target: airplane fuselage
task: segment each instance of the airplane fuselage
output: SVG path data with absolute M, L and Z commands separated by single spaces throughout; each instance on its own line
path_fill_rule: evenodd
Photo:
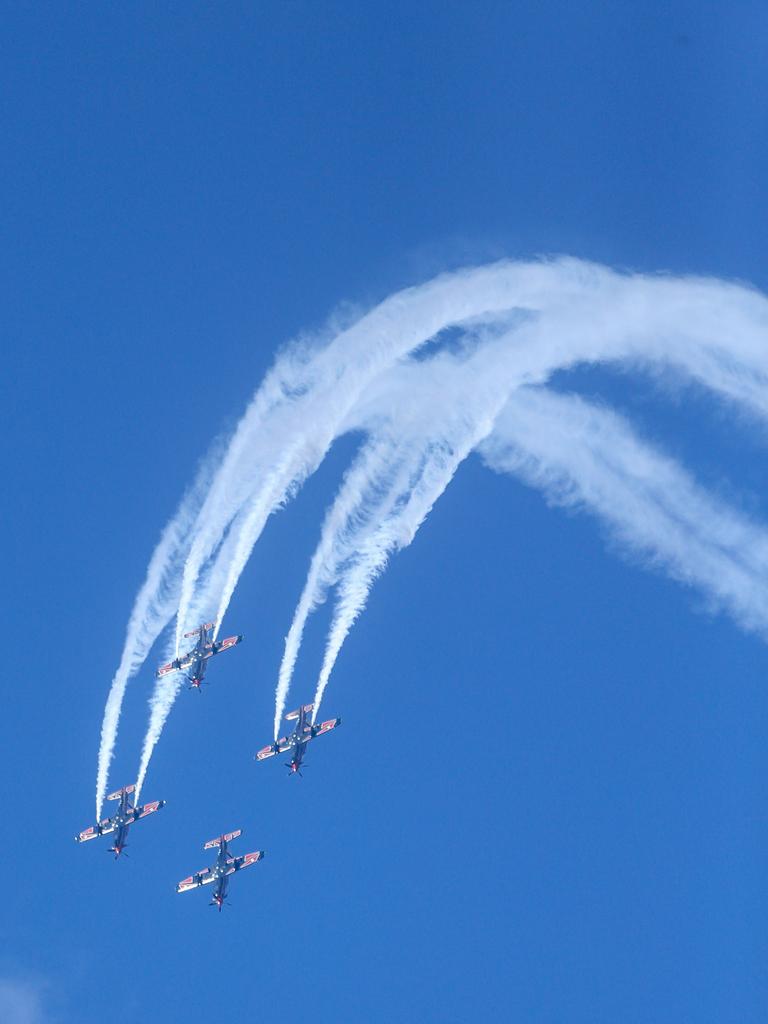
M 307 734 L 306 731 L 308 724 L 307 720 L 308 716 L 306 711 L 301 707 L 299 712 L 299 716 L 294 730 L 288 738 L 290 744 L 291 760 L 288 766 L 291 770 L 291 774 L 299 771 L 310 739 L 314 736 L 314 728 L 310 726 L 311 732 Z
M 130 827 L 126 824 L 122 824 L 118 826 L 113 844 L 113 850 L 118 855 L 127 844 L 128 828 Z
M 209 631 L 203 631 L 192 651 L 190 651 L 184 660 L 191 659 L 186 668 L 186 674 L 193 687 L 199 687 L 203 680 L 209 659 L 219 653 L 223 644 L 219 641 L 213 642 L 209 641 Z
M 294 742 L 292 748 L 291 766 L 295 766 L 294 770 L 298 770 L 301 765 L 307 746 L 307 740 L 301 741 L 297 738 Z
M 206 664 L 206 660 L 201 657 L 197 657 L 192 663 L 189 668 L 187 674 L 193 685 L 199 686 L 203 679 L 205 672 Z
M 229 876 L 225 873 L 228 867 L 227 862 L 229 860 L 228 845 L 225 839 L 221 844 L 216 862 L 211 871 L 215 878 L 217 879 L 212 897 L 212 903 L 217 904 L 220 911 L 226 897 L 229 880 Z

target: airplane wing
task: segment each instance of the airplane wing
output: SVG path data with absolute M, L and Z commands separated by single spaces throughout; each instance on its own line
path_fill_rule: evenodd
M 217 653 L 237 645 L 241 640 L 243 636 L 231 636 L 218 643 L 217 648 Z
M 240 870 L 251 865 L 256 863 L 264 857 L 264 851 L 257 851 L 235 858 L 235 870 Z
M 75 841 L 80 842 L 84 842 L 97 837 L 101 834 L 99 831 L 97 826 L 92 826 L 87 829 L 82 831 L 75 837 Z
M 164 807 L 165 801 L 159 800 L 144 805 L 135 809 L 134 820 L 137 820 L 146 816 Z
M 205 868 L 179 882 L 176 888 L 177 893 L 181 893 L 208 883 L 212 882 L 215 877 L 209 868 Z
M 175 671 L 185 671 L 194 661 L 194 651 L 190 651 L 171 662 L 159 668 L 155 674 L 157 679 Z
M 274 743 L 259 750 L 255 756 L 258 761 L 271 757 L 278 753 L 284 753 L 291 748 L 291 740 L 287 737 L 282 737 Z
M 313 734 L 314 737 L 319 736 L 339 726 L 342 722 L 342 718 L 337 718 L 323 722 L 318 728 L 317 726 Z
M 276 744 L 270 744 L 257 752 L 256 759 L 260 761 L 275 755 L 278 751 Z
M 116 827 L 113 819 L 106 819 L 95 825 L 91 826 L 87 829 L 80 832 L 75 838 L 77 842 L 85 842 L 98 837 L 115 831 Z

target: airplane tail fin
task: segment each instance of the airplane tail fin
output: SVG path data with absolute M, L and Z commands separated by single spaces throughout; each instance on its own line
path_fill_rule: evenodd
M 184 638 L 189 638 L 200 635 L 204 631 L 206 631 L 214 627 L 214 622 L 209 622 L 207 623 L 201 624 L 201 626 L 194 630 L 190 632 L 184 634 Z
M 207 849 L 217 847 L 219 847 L 223 841 L 229 842 L 241 835 L 242 831 L 239 829 L 210 840 L 205 843 L 203 849 Z
M 289 713 L 285 716 L 285 720 L 294 720 L 298 719 L 302 710 L 307 714 L 311 713 L 314 707 L 314 703 L 310 703 L 293 711 Z
M 135 789 L 135 785 L 131 784 L 120 789 L 108 795 L 106 799 L 112 801 L 121 799 L 124 794 L 128 794 L 133 793 Z

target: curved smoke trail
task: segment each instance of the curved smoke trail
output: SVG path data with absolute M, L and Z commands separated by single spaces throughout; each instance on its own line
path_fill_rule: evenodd
M 235 586 L 270 513 L 283 506 L 321 462 L 366 388 L 394 363 L 429 343 L 447 327 L 481 316 L 489 323 L 505 320 L 516 307 L 547 306 L 598 288 L 612 271 L 565 257 L 551 262 L 504 263 L 443 275 L 428 283 L 393 295 L 324 345 L 305 344 L 287 350 L 267 376 L 239 424 L 216 472 L 197 516 L 181 578 L 174 653 L 178 657 L 183 633 L 197 623 L 189 621 L 191 607 L 215 608 L 217 633 Z M 138 778 L 142 783 L 152 752 L 180 688 L 161 678 L 150 699 L 150 721 L 143 746 Z M 220 554 L 226 540 L 230 559 L 227 571 L 205 572 L 210 560 Z M 218 595 L 211 590 L 211 581 L 219 581 L 226 579 Z
M 583 363 L 614 362 L 664 376 L 683 376 L 760 417 L 768 417 L 768 300 L 755 290 L 717 280 L 624 274 L 576 260 L 564 258 L 531 263 L 501 263 L 450 274 L 392 296 L 342 331 L 285 350 L 266 377 L 195 503 L 172 523 L 156 551 L 130 622 L 126 644 L 106 710 L 96 792 L 103 794 L 123 690 L 176 606 L 176 652 L 183 632 L 204 618 L 214 617 L 217 634 L 241 574 L 270 515 L 287 502 L 322 461 L 336 438 L 354 429 L 367 437 L 328 514 L 287 638 L 276 693 L 276 718 L 281 714 L 308 614 L 336 587 L 336 604 L 318 682 L 318 704 L 343 642 L 392 552 L 407 545 L 464 457 L 477 448 L 489 465 L 540 486 L 551 500 L 576 502 L 594 510 L 631 546 L 718 599 L 746 626 L 763 623 L 761 575 L 745 544 L 762 544 L 762 531 L 704 493 L 681 469 L 637 440 L 619 417 L 545 390 L 553 372 Z M 140 764 L 140 783 L 179 687 L 168 678 L 156 685 Z M 558 447 L 544 442 L 557 435 L 559 419 L 571 425 Z M 644 522 L 631 520 L 632 493 Z M 610 511 L 609 495 L 616 493 L 622 514 Z M 678 487 L 660 488 L 667 472 Z
M 474 438 L 469 424 L 465 437 L 452 438 L 448 425 L 458 403 L 465 411 L 474 405 L 478 416 L 485 412 L 492 422 L 502 403 L 521 384 L 544 381 L 555 371 L 582 361 L 634 361 L 648 367 L 669 365 L 730 399 L 735 398 L 761 412 L 766 412 L 766 381 L 759 365 L 748 375 L 711 342 L 711 325 L 703 332 L 703 343 L 677 325 L 679 292 L 662 279 L 654 290 L 662 302 L 644 306 L 645 317 L 626 321 L 626 295 L 607 303 L 593 303 L 588 313 L 591 322 L 597 313 L 599 329 L 588 335 L 580 318 L 569 311 L 568 322 L 553 323 L 546 312 L 533 324 L 524 321 L 508 333 L 487 339 L 471 354 L 450 355 L 399 367 L 376 384 L 376 395 L 367 403 L 379 418 L 387 415 L 398 424 L 408 420 L 408 411 L 419 401 L 429 408 L 429 418 L 422 426 L 421 457 L 428 460 L 446 444 L 446 451 L 461 453 L 455 461 L 445 460 L 445 479 L 438 475 L 433 497 L 429 489 L 415 489 L 410 498 L 400 497 L 396 515 L 382 522 L 378 534 L 350 536 L 336 510 L 349 498 L 344 488 L 328 516 L 288 638 L 293 641 L 283 660 L 276 697 L 275 728 L 283 711 L 300 638 L 307 615 L 317 602 L 316 590 L 324 594 L 331 584 L 338 584 L 338 599 L 315 695 L 315 715 L 343 641 L 364 605 L 371 586 L 393 550 L 407 544 L 463 457 L 483 438 Z M 665 338 L 670 337 L 670 324 L 676 328 L 681 344 L 660 350 L 656 336 L 661 326 Z M 361 490 L 360 505 L 365 509 L 365 466 L 358 469 L 357 485 Z M 766 318 L 763 298 L 754 304 L 759 315 L 757 325 Z M 754 356 L 759 351 L 742 344 L 742 353 Z M 747 292 L 749 305 L 756 296 Z
M 151 558 L 144 582 L 136 598 L 128 625 L 121 659 L 109 690 L 103 717 L 97 767 L 96 800 L 96 819 L 100 820 L 108 783 L 108 775 L 116 744 L 120 714 L 128 681 L 139 670 L 159 635 L 172 618 L 178 602 L 178 575 L 185 556 L 191 531 L 208 477 L 211 457 L 204 463 L 192 488 L 184 498 L 175 516 L 166 526 Z

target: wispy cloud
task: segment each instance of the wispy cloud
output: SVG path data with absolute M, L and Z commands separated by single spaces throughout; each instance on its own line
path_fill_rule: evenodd
M 5 1024 L 53 1024 L 53 1020 L 46 1009 L 45 985 L 7 976 L 0 978 L 0 1020 Z

